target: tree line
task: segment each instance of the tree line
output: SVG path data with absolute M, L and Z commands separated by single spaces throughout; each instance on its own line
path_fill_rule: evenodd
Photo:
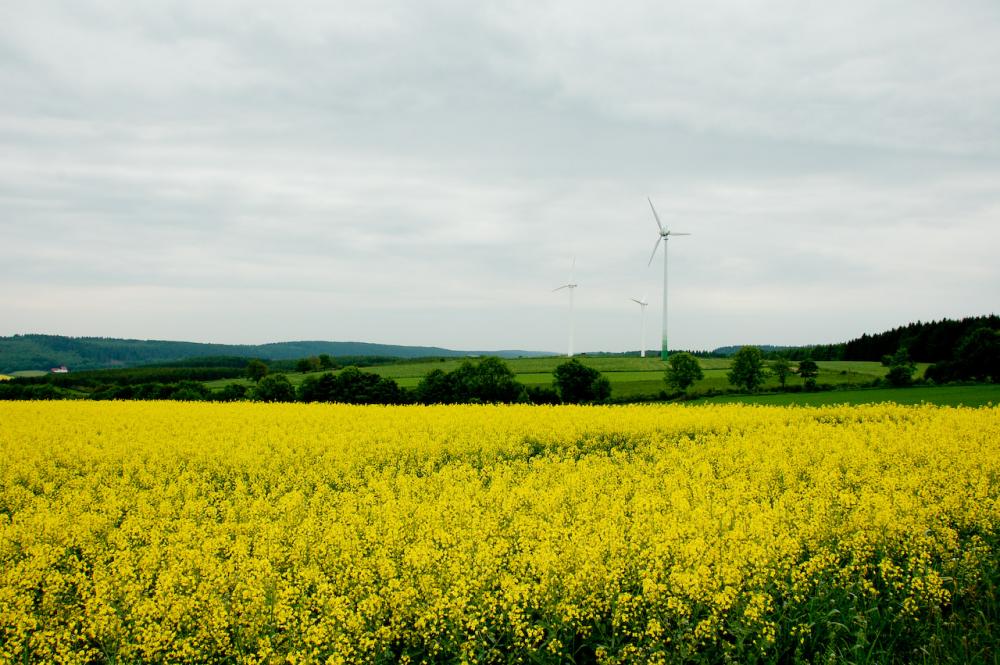
M 69 384 L 79 388 L 81 384 L 42 380 L 17 380 L 0 383 L 0 399 L 16 400 L 53 399 L 221 401 L 302 402 L 332 402 L 354 404 L 461 404 L 494 403 L 555 404 L 566 403 L 601 403 L 607 401 L 611 392 L 610 382 L 597 370 L 586 366 L 574 359 L 555 367 L 552 386 L 524 386 L 516 380 L 516 375 L 502 359 L 491 356 L 475 362 L 467 360 L 450 373 L 437 368 L 425 375 L 413 391 L 404 390 L 394 380 L 350 366 L 334 373 L 335 363 L 331 357 L 316 356 L 296 363 L 297 370 L 304 371 L 327 368 L 332 371 L 306 377 L 297 388 L 284 373 L 271 373 L 269 365 L 259 360 L 250 360 L 237 374 L 253 380 L 252 386 L 232 383 L 215 392 L 199 381 L 185 379 L 172 383 L 136 381 L 137 376 L 175 376 L 180 368 L 161 368 L 144 372 L 128 371 L 129 382 L 98 384 L 86 393 L 70 391 Z M 225 378 L 234 378 L 230 372 Z
M 864 334 L 857 338 L 844 343 L 776 349 L 768 353 L 769 357 L 784 357 L 790 360 L 808 359 L 826 361 L 879 361 L 894 354 L 901 348 L 906 348 L 911 360 L 915 362 L 936 363 L 953 359 L 964 339 L 977 330 L 983 328 L 995 331 L 1000 330 L 1000 317 L 991 314 L 986 316 L 968 317 L 958 320 L 944 319 L 937 321 L 911 323 L 877 334 Z
M 488 357 L 476 362 L 467 360 L 451 372 L 435 369 L 425 375 L 412 392 L 405 391 L 392 379 L 365 372 L 355 367 L 348 367 L 339 372 L 307 377 L 296 390 L 284 374 L 263 375 L 257 380 L 257 384 L 246 396 L 251 399 L 272 402 L 331 402 L 361 404 L 465 404 L 498 403 L 552 404 L 567 403 L 601 403 L 610 397 L 610 382 L 597 371 L 573 359 L 556 367 L 552 387 L 522 385 L 505 361 L 495 357 Z M 250 370 L 260 374 L 260 367 Z

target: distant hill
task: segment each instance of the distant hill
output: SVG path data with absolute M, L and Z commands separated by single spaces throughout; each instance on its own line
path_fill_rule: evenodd
M 548 356 L 550 352 L 511 350 L 489 351 L 463 351 L 435 347 L 390 345 L 359 342 L 303 341 L 248 345 L 207 344 L 179 341 L 144 340 L 28 334 L 0 338 L 0 372 L 27 370 L 43 370 L 64 365 L 74 371 L 155 364 L 211 356 L 233 356 L 259 358 L 270 360 L 288 360 L 324 354 L 336 357 L 380 356 L 410 359 L 424 357 L 456 357 L 495 355 L 507 358 Z

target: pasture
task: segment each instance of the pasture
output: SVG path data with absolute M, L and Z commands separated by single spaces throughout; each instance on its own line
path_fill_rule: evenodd
M 786 405 L 821 406 L 839 404 L 864 404 L 886 402 L 894 402 L 898 404 L 921 404 L 926 403 L 944 406 L 959 406 L 976 407 L 996 404 L 1000 404 L 1000 384 L 979 384 L 975 385 L 918 386 L 906 388 L 875 388 L 808 393 L 785 393 L 750 395 L 730 395 L 705 398 L 704 402 L 754 404 L 780 406 Z
M 613 398 L 622 399 L 656 396 L 667 387 L 664 382 L 665 364 L 658 358 L 576 356 L 577 360 L 600 371 L 611 383 Z M 842 361 L 822 361 L 817 363 L 820 371 L 817 383 L 837 386 L 866 384 L 887 374 L 887 368 L 876 362 Z M 447 372 L 455 370 L 461 363 L 460 358 L 440 361 L 429 361 L 373 366 L 362 370 L 395 380 L 403 389 L 414 389 L 427 373 L 437 369 Z M 544 358 L 514 359 L 506 361 L 521 383 L 527 386 L 551 386 L 553 381 L 552 371 L 567 360 L 564 356 Z M 702 394 L 712 391 L 722 392 L 731 388 L 726 375 L 731 361 L 721 358 L 699 359 L 705 376 L 688 391 L 694 394 Z M 286 374 L 293 385 L 299 385 L 308 376 L 322 373 L 293 373 Z M 220 380 L 207 383 L 210 388 L 217 390 L 234 380 Z M 802 386 L 803 382 L 796 374 L 787 378 L 787 386 Z M 778 380 L 771 376 L 764 385 L 765 389 L 778 387 Z M 812 403 L 807 400 L 802 401 L 789 394 L 790 403 Z M 927 364 L 918 364 L 917 377 L 922 376 Z M 234 382 L 252 385 L 248 380 L 238 380 Z
M 9 376 L 16 377 L 38 377 L 45 376 L 50 373 L 45 371 L 39 370 L 22 370 L 10 372 Z

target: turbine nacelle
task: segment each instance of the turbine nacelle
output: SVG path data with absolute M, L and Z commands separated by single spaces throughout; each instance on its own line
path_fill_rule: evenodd
M 661 242 L 665 242 L 670 236 L 686 236 L 692 234 L 688 233 L 672 232 L 664 227 L 649 197 L 647 198 L 659 230 L 659 236 L 655 244 L 648 263 L 647 265 L 650 266 L 653 260 Z

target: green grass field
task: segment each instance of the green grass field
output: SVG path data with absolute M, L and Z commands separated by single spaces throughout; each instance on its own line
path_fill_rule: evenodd
M 612 398 L 623 399 L 655 396 L 666 389 L 664 378 L 665 364 L 657 357 L 598 357 L 577 356 L 581 362 L 602 372 L 612 384 Z M 866 384 L 885 375 L 888 369 L 877 362 L 837 361 L 817 362 L 820 372 L 817 383 L 837 386 L 848 384 Z M 362 370 L 395 380 L 404 389 L 414 389 L 426 374 L 436 369 L 448 372 L 455 370 L 463 362 L 461 358 L 439 361 L 422 361 L 369 367 Z M 556 367 L 566 361 L 565 356 L 507 360 L 520 382 L 528 386 L 552 386 L 552 373 Z M 727 376 L 730 362 L 727 358 L 699 359 L 705 376 L 689 390 L 694 394 L 731 389 Z M 251 384 L 248 380 L 225 379 L 206 383 L 209 388 L 217 390 L 230 383 Z M 310 375 L 316 376 L 322 373 L 293 373 L 286 374 L 293 385 L 299 385 Z M 802 380 L 796 375 L 790 375 L 787 381 L 788 386 L 802 385 Z M 765 388 L 779 386 L 777 380 L 771 376 L 765 384 Z M 920 364 L 916 377 L 921 376 L 928 365 Z M 815 393 L 790 395 L 815 397 Z
M 1000 384 L 983 384 L 964 386 L 942 386 L 899 388 L 879 388 L 848 390 L 839 390 L 811 393 L 786 393 L 751 395 L 730 395 L 700 399 L 696 403 L 738 403 L 768 405 L 803 405 L 816 406 L 838 404 L 858 404 L 888 402 L 903 404 L 929 403 L 944 406 L 963 406 L 976 407 L 1000 403 Z

